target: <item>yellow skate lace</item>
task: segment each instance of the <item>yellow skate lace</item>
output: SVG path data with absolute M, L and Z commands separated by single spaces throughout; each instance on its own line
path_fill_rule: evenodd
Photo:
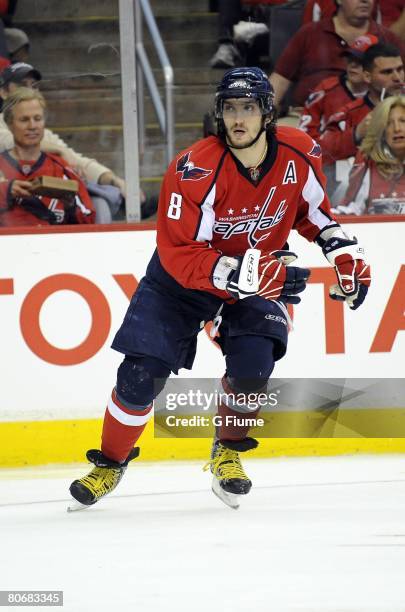
M 90 473 L 79 480 L 97 499 L 109 493 L 117 486 L 121 479 L 124 470 L 109 468 L 94 467 Z
M 244 471 L 237 451 L 232 450 L 219 445 L 215 453 L 215 455 L 203 468 L 204 471 L 210 469 L 214 475 L 219 480 L 240 479 L 245 480 L 250 480 Z

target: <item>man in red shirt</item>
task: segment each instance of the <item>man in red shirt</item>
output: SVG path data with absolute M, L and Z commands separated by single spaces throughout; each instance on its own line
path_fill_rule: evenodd
M 322 147 L 324 164 L 332 164 L 337 160 L 346 159 L 355 155 L 358 147 L 365 135 L 370 119 L 369 113 L 379 101 L 387 96 L 400 94 L 404 86 L 404 65 L 398 49 L 393 46 L 379 43 L 370 47 L 364 54 L 363 60 L 364 76 L 365 80 L 368 85 L 368 93 L 364 98 L 355 100 L 347 104 L 330 118 L 319 140 Z
M 401 15 L 405 10 L 403 6 L 403 0 L 376 0 L 374 3 L 374 8 L 372 16 L 376 21 L 381 22 L 384 26 L 389 27 L 400 19 Z M 337 2 L 334 0 L 307 0 L 304 11 L 303 20 L 303 24 L 309 23 L 313 21 L 319 21 L 326 17 L 331 17 L 337 12 Z
M 343 53 L 347 58 L 347 65 L 346 72 L 338 77 L 330 77 L 322 81 L 310 95 L 306 101 L 298 127 L 308 133 L 313 139 L 318 140 L 329 119 L 336 111 L 357 98 L 362 98 L 367 92 L 367 87 L 363 75 L 362 58 L 366 50 L 372 45 L 378 42 L 377 36 L 370 35 L 360 37 Z
M 14 137 L 14 147 L 0 155 L 0 226 L 20 226 L 83 223 L 94 223 L 95 213 L 92 203 L 84 184 L 61 157 L 41 152 L 40 145 L 44 133 L 45 121 L 44 117 L 45 105 L 44 97 L 37 91 L 25 88 L 21 88 L 6 99 L 3 109 L 5 121 Z M 73 179 L 79 183 L 79 193 L 63 199 L 59 198 L 33 195 L 32 180 L 42 176 L 50 176 L 65 179 Z
M 176 156 L 165 174 L 159 201 L 156 250 L 132 300 L 126 317 L 113 342 L 113 348 L 125 354 L 104 418 L 101 450 L 88 450 L 87 457 L 95 466 L 88 475 L 72 483 L 70 493 L 83 506 L 92 505 L 117 486 L 128 464 L 140 451 L 132 448 L 152 414 L 153 401 L 163 388 L 168 375 L 184 367 L 190 369 L 195 357 L 197 336 L 206 321 L 214 320 L 221 330 L 218 340 L 226 361 L 226 370 L 222 379 L 216 434 L 209 463 L 213 477 L 213 491 L 224 503 L 236 508 L 238 496 L 248 494 L 252 484 L 242 467 L 239 454 L 257 447 L 257 441 L 248 436 L 249 422 L 260 412 L 254 399 L 265 390 L 275 362 L 285 354 L 288 334 L 288 315 L 285 304 L 299 302 L 298 293 L 304 290 L 309 270 L 289 265 L 297 257 L 287 249 L 286 242 L 293 227 L 309 241 L 318 243 L 327 259 L 335 268 L 338 284 L 333 286 L 332 297 L 345 300 L 353 310 L 363 303 L 371 277 L 356 240 L 349 239 L 331 214 L 321 169 L 320 147 L 305 133 L 295 128 L 275 125 L 274 93 L 264 72 L 258 68 L 238 68 L 226 72 L 217 90 L 215 109 L 218 135 L 200 140 Z
M 279 104 L 290 85 L 294 84 L 293 103 L 298 106 L 303 106 L 308 96 L 321 81 L 330 76 L 338 76 L 345 72 L 346 64 L 342 52 L 360 36 L 371 34 L 377 36 L 380 41 L 391 42 L 403 51 L 403 46 L 395 34 L 371 19 L 371 14 L 373 6 L 372 0 L 339 0 L 338 10 L 335 16 L 302 26 L 294 36 L 278 60 L 270 79 L 276 94 L 276 104 Z

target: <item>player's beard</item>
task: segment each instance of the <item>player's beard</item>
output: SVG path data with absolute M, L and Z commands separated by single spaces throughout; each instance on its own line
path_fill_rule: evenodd
M 252 138 L 250 142 L 247 143 L 242 145 L 235 144 L 227 130 L 226 135 L 226 140 L 229 147 L 235 149 L 240 150 L 248 148 L 255 144 L 259 139 L 261 135 L 265 130 L 264 126 L 262 125 L 256 136 Z

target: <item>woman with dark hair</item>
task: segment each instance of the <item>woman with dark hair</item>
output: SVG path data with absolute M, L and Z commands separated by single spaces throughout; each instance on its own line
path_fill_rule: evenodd
M 358 154 L 351 172 L 348 188 L 343 203 L 335 210 L 340 214 L 405 214 L 405 173 L 404 169 L 405 157 L 405 95 L 388 97 L 374 109 L 369 127 Z

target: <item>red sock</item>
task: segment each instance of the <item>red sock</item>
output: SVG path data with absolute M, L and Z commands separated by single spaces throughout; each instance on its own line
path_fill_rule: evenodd
M 114 388 L 107 406 L 104 418 L 101 449 L 103 454 L 110 459 L 121 463 L 125 461 L 134 445 L 142 433 L 148 421 L 153 414 L 152 408 L 152 404 L 141 410 L 130 410 L 123 405 L 118 399 Z
M 247 400 L 245 394 L 233 391 L 225 377 L 222 380 L 222 390 L 229 398 L 228 405 L 222 401 L 218 407 L 218 413 L 221 418 L 221 424 L 217 429 L 216 435 L 221 440 L 226 440 L 239 441 L 247 437 L 250 426 L 243 423 L 247 419 L 251 419 L 256 417 L 260 411 L 260 407 L 254 411 L 240 412 L 232 409 L 232 401 L 238 401 L 238 405 Z M 250 394 L 250 399 L 254 398 L 254 394 Z

